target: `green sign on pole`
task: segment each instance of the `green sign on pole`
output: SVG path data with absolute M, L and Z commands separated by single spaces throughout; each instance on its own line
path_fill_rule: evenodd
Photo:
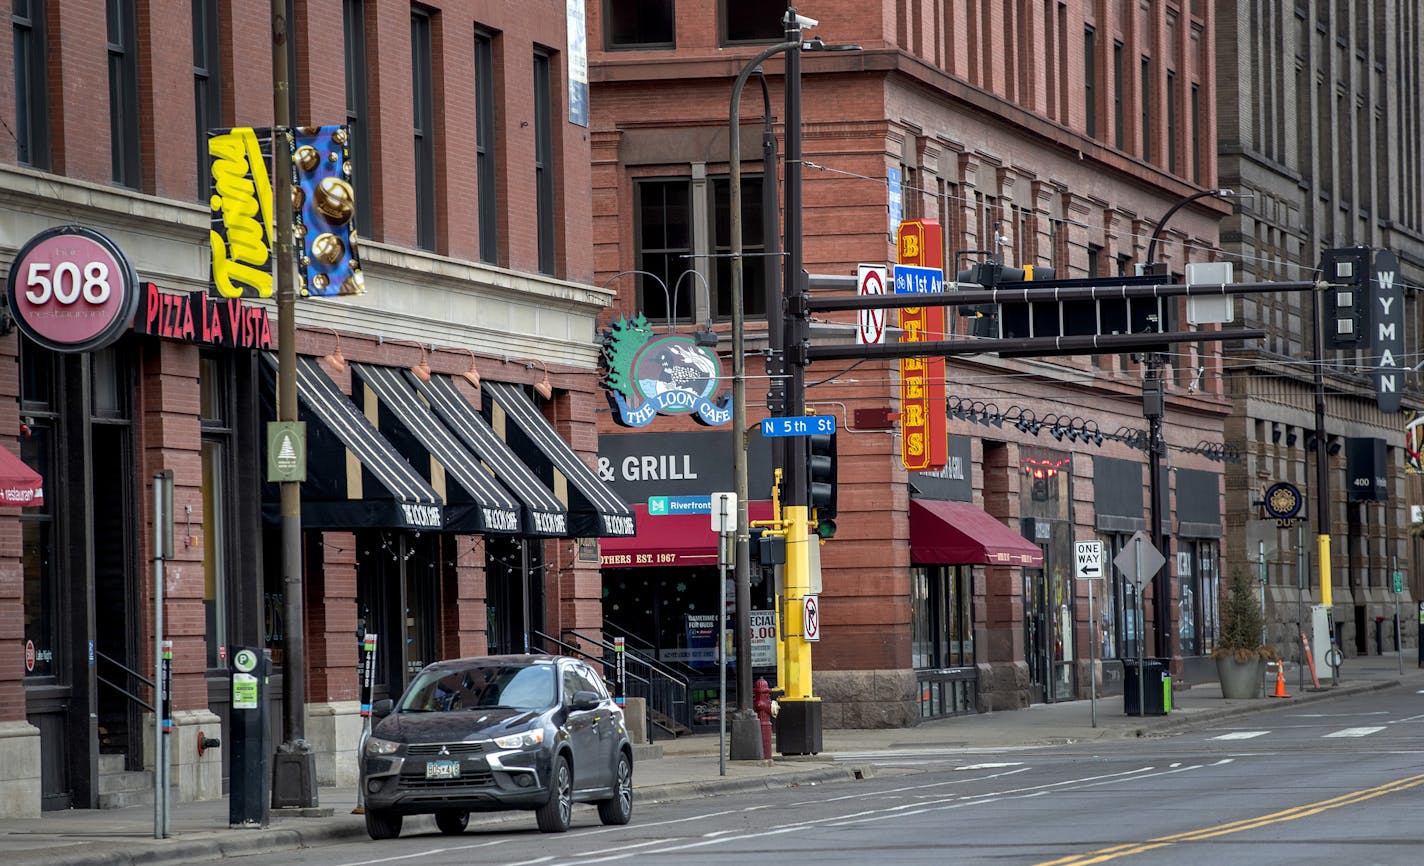
M 304 423 L 299 421 L 289 422 L 268 422 L 267 429 L 267 482 L 304 482 L 306 478 L 306 444 Z

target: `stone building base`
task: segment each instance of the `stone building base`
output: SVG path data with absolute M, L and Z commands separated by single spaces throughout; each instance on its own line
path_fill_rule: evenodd
M 977 705 L 980 712 L 1026 709 L 1030 704 L 1028 667 L 1024 661 L 1001 663 L 978 663 L 978 698 Z
M 167 735 L 170 752 L 170 787 L 177 802 L 222 799 L 222 746 L 205 750 L 201 756 L 198 752 L 198 739 L 200 731 L 205 737 L 222 740 L 225 734 L 219 717 L 207 709 L 174 711 L 172 732 Z M 143 724 L 146 765 L 151 771 L 154 767 L 153 755 L 154 720 L 152 714 L 145 714 Z
M 359 766 L 358 755 L 362 726 L 359 701 L 308 704 L 306 711 L 305 737 L 315 750 L 317 783 L 321 786 L 354 787 L 358 782 Z
M 826 729 L 872 729 L 913 727 L 919 720 L 915 673 L 907 670 L 871 670 L 867 671 L 816 671 L 813 676 L 813 690 L 823 703 L 823 724 Z
M 38 818 L 41 813 L 42 788 L 41 781 L 41 741 L 39 729 L 24 720 L 0 722 L 0 818 Z

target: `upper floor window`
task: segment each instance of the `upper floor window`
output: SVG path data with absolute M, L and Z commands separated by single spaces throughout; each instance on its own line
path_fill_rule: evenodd
M 345 57 L 346 114 L 356 192 L 355 224 L 360 235 L 365 238 L 372 238 L 373 213 L 371 183 L 369 91 L 366 72 L 367 60 L 364 0 L 344 0 L 343 13 Z
M 192 6 L 194 68 L 194 96 L 196 135 L 197 177 L 197 191 L 199 200 L 206 200 L 209 194 L 209 176 L 208 131 L 222 126 L 222 89 L 219 38 L 219 0 L 195 0 Z
M 536 224 L 538 248 L 538 266 L 541 273 L 553 275 L 556 270 L 554 180 L 552 133 L 553 120 L 551 81 L 551 56 L 541 50 L 534 53 L 534 117 Z
M 12 16 L 15 86 L 17 158 L 19 163 L 42 169 L 50 169 L 50 158 L 47 73 L 47 54 L 44 0 L 14 0 Z
M 604 13 L 605 44 L 609 49 L 628 48 L 675 48 L 675 13 L 674 0 L 605 0 Z
M 731 202 L 729 177 L 723 176 L 702 181 L 688 178 L 650 178 L 635 182 L 636 269 L 656 275 L 661 283 L 638 273 L 638 307 L 654 325 L 669 321 L 691 321 L 696 317 L 724 318 L 731 315 Z M 742 175 L 743 308 L 747 316 L 765 315 L 767 275 L 764 238 L 761 176 Z
M 411 16 L 412 81 L 413 87 L 413 151 L 415 175 L 416 238 L 419 248 L 434 251 L 436 244 L 436 207 L 433 98 L 432 91 L 433 69 L 431 23 L 431 14 L 423 9 L 415 9 Z
M 1086 135 L 1091 138 L 1096 138 L 1097 132 L 1096 42 L 1096 33 L 1092 27 L 1086 27 L 1084 33 L 1084 44 L 1083 59 L 1084 65 L 1083 76 Z
M 496 183 L 496 108 L 494 74 L 494 51 L 492 35 L 483 31 L 476 31 L 474 38 L 476 185 L 479 250 L 481 261 L 498 264 L 498 219 Z
M 782 20 L 784 10 L 761 0 L 721 0 L 723 37 L 726 43 L 750 42 L 777 42 L 784 38 L 785 32 Z
M 137 190 L 142 184 L 142 169 L 140 155 L 140 129 L 139 125 L 136 14 L 134 0 L 107 0 L 107 42 L 112 159 L 112 177 L 115 182 Z

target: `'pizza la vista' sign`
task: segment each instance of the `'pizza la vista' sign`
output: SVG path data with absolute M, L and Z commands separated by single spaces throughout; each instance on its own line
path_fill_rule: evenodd
M 720 403 L 714 400 L 721 381 L 721 362 L 711 350 L 697 344 L 692 336 L 683 334 L 655 335 L 645 317 L 640 314 L 631 320 L 619 318 L 605 334 L 603 387 L 617 412 L 616 419 L 623 426 L 644 427 L 657 415 L 691 415 L 702 424 L 718 427 L 731 421 L 731 395 L 724 395 Z

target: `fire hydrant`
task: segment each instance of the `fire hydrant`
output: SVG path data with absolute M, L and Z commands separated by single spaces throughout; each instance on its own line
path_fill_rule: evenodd
M 765 678 L 758 678 L 754 684 L 753 693 L 753 707 L 758 717 L 760 723 L 762 744 L 762 759 L 770 761 L 772 757 L 772 703 L 770 689 Z

